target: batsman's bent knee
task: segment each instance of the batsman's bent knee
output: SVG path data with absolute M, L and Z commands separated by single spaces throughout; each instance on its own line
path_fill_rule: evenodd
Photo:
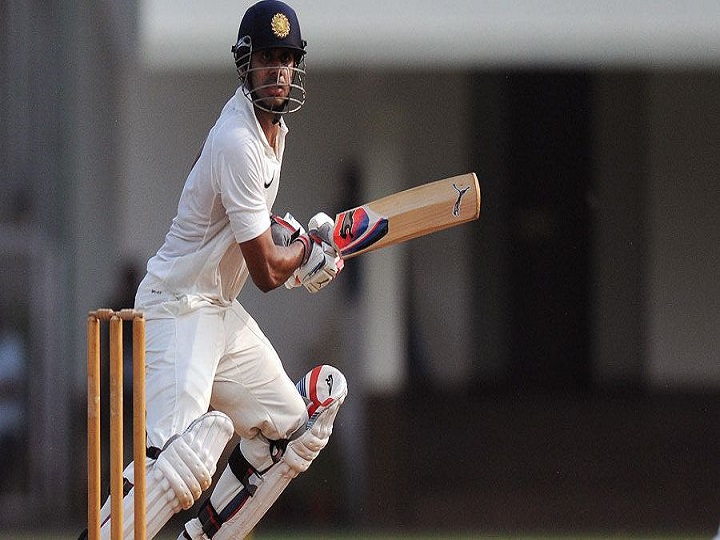
M 347 383 L 343 374 L 334 367 L 323 365 L 312 369 L 296 386 L 307 404 L 308 420 L 304 426 L 294 434 L 284 447 L 282 454 L 275 454 L 276 463 L 267 470 L 260 472 L 253 468 L 237 448 L 230 457 L 229 467 L 223 472 L 213 493 L 201 509 L 197 518 L 190 520 L 179 538 L 225 540 L 243 538 L 248 535 L 294 477 L 308 469 L 321 450 L 327 445 L 337 413 L 347 394 Z

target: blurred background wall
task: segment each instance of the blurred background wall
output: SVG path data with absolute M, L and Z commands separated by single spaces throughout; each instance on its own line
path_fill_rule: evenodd
M 475 170 L 484 195 L 480 221 L 349 261 L 342 279 L 318 296 L 280 289 L 264 296 L 250 285 L 239 297 L 273 341 L 294 379 L 318 362 L 334 363 L 348 375 L 351 395 L 338 420 L 337 439 L 303 480 L 292 485 L 266 522 L 282 527 L 303 517 L 314 526 L 494 531 L 680 531 L 707 534 L 717 529 L 720 473 L 718 462 L 720 286 L 716 278 L 720 251 L 720 191 L 716 186 L 720 145 L 720 3 L 709 1 L 643 1 L 569 5 L 564 2 L 356 2 L 294 1 L 308 43 L 308 102 L 300 112 L 286 118 L 291 129 L 276 212 L 290 211 L 304 223 L 319 209 L 330 213 L 427 181 Z M 0 484 L 0 524 L 7 529 L 38 524 L 33 508 L 44 507 L 45 526 L 82 528 L 85 499 L 85 313 L 104 304 L 126 308 L 148 257 L 158 248 L 174 214 L 182 183 L 205 136 L 237 82 L 229 50 L 248 2 L 169 0 L 43 2 L 10 0 L 0 3 L 0 159 L 0 238 L 3 284 L 0 290 L 0 406 L 4 468 Z

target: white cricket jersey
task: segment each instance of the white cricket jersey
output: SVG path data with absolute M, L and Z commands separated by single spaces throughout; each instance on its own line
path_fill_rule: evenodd
M 252 104 L 239 87 L 234 96 L 228 101 L 207 137 L 200 156 L 188 176 L 179 201 L 177 214 L 160 250 L 148 262 L 147 275 L 144 281 L 145 291 L 161 296 L 172 295 L 176 296 L 189 295 L 219 305 L 228 305 L 236 298 L 247 279 L 249 272 L 238 243 L 253 239 L 270 227 L 270 212 L 277 194 L 287 126 L 281 118 L 276 152 L 269 144 L 255 116 Z

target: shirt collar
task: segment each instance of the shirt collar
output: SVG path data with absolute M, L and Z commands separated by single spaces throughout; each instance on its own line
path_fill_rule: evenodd
M 245 94 L 242 86 L 239 86 L 235 94 L 235 99 L 239 102 L 241 107 L 249 114 L 254 121 L 257 133 L 260 139 L 267 150 L 274 153 L 274 151 L 267 140 L 263 131 L 255 114 L 255 109 L 253 103 Z M 280 126 L 280 137 L 284 138 L 285 134 L 289 131 L 282 115 L 281 115 L 279 124 Z

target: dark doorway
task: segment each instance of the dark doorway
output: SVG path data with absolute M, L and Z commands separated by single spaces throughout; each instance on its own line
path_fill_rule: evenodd
M 508 113 L 509 236 L 510 243 L 509 274 L 511 291 L 510 360 L 510 381 L 514 389 L 532 391 L 567 391 L 587 389 L 591 383 L 591 364 L 589 356 L 589 218 L 587 191 L 591 178 L 591 79 L 586 73 L 533 72 L 512 74 L 505 79 Z

